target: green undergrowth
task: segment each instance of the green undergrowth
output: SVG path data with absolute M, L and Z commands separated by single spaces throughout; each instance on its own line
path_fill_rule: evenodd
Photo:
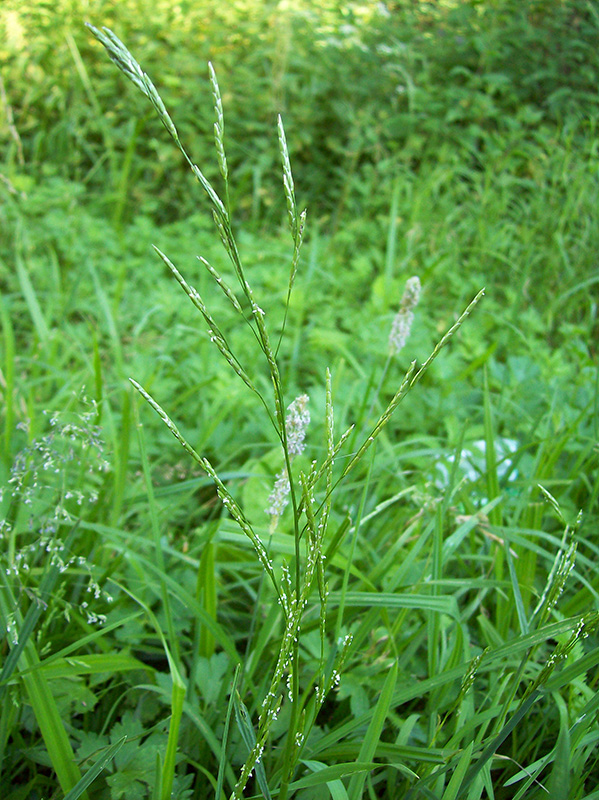
M 599 243 L 593 216 L 597 195 L 597 177 L 591 161 L 593 146 L 589 137 L 588 154 L 570 150 L 565 133 L 533 190 L 523 193 L 507 166 L 498 174 L 492 167 L 467 185 L 458 171 L 436 166 L 421 180 L 409 172 L 396 179 L 391 209 L 374 220 L 351 219 L 337 234 L 320 233 L 317 225 L 307 231 L 303 264 L 289 305 L 288 330 L 280 349 L 290 394 L 320 384 L 322 363 L 329 363 L 349 387 L 343 415 L 369 391 L 373 394 L 386 359 L 388 333 L 406 277 L 419 274 L 425 290 L 411 340 L 412 354 L 420 358 L 481 284 L 487 285 L 484 306 L 427 377 L 427 390 L 418 404 L 404 410 L 396 431 L 404 438 L 409 432 L 457 443 L 465 424 L 471 427 L 470 438 L 481 438 L 481 367 L 487 365 L 490 388 L 498 395 L 501 433 L 518 439 L 529 436 L 545 416 L 551 432 L 572 426 L 593 438 L 596 396 L 595 341 L 597 334 L 594 255 Z M 237 402 L 242 390 L 221 364 L 211 358 L 208 338 L 178 295 L 164 268 L 151 256 L 150 243 L 176 252 L 201 292 L 210 280 L 196 256 L 221 259 L 205 213 L 156 229 L 148 217 L 138 216 L 119 233 L 107 220 L 88 213 L 84 188 L 55 178 L 16 197 L 6 192 L 0 246 L 5 315 L 13 320 L 20 363 L 8 424 L 19 420 L 26 409 L 35 431 L 43 409 L 61 408 L 72 391 L 85 384 L 92 395 L 120 416 L 126 379 L 133 372 L 151 386 L 158 382 L 173 396 L 180 420 L 215 453 L 234 432 L 248 437 L 239 448 L 261 441 L 250 408 Z M 279 329 L 284 318 L 286 247 L 279 234 L 268 236 L 245 225 L 240 231 L 240 244 L 258 290 L 273 299 L 273 324 Z M 386 371 L 384 386 L 392 392 L 398 370 Z M 156 451 L 161 454 L 164 436 L 155 425 Z M 228 315 L 225 299 L 213 301 Z M 238 466 L 244 457 L 231 453 Z M 536 151 L 540 164 L 545 151 Z
M 597 757 L 598 464 L 599 388 L 597 368 L 597 130 L 592 113 L 565 115 L 559 93 L 525 137 L 487 122 L 466 141 L 472 158 L 448 144 L 430 158 L 424 145 L 409 161 L 382 151 L 335 185 L 336 200 L 303 218 L 295 195 L 320 192 L 304 168 L 299 134 L 271 126 L 268 157 L 236 160 L 235 81 L 227 76 L 228 50 L 209 52 L 218 73 L 198 89 L 208 132 L 216 119 L 216 155 L 192 184 L 179 183 L 187 151 L 206 160 L 207 144 L 190 136 L 179 153 L 161 126 L 141 128 L 130 173 L 114 158 L 101 195 L 95 183 L 110 162 L 111 113 L 131 132 L 153 123 L 113 65 L 100 66 L 100 48 L 88 43 L 61 53 L 86 77 L 90 128 L 79 128 L 90 164 L 37 170 L 30 150 L 25 169 L 9 154 L 0 215 L 2 450 L 1 538 L 0 788 L 3 798 L 296 798 L 300 800 L 538 798 L 594 799 L 599 776 Z M 165 156 L 157 168 L 172 176 L 154 196 L 158 206 L 186 187 L 177 213 L 160 212 L 133 187 L 147 167 L 145 147 Z M 174 118 L 187 132 L 185 102 L 170 103 L 167 87 L 189 77 L 175 65 L 154 70 L 164 43 L 147 33 L 148 69 Z M 418 275 L 423 290 L 403 349 L 390 352 L 389 336 L 409 277 Z M 280 187 L 281 161 L 286 186 L 267 211 L 255 199 L 257 167 Z M 124 62 L 175 141 L 168 118 L 134 62 Z M 274 480 L 289 478 L 290 505 L 273 515 Z M 339 31 L 338 5 L 330 4 L 319 19 L 333 39 Z M 39 154 L 66 142 L 49 121 Z M 479 79 L 468 47 L 478 46 L 473 32 L 462 44 L 471 82 Z M 542 106 L 532 83 L 509 102 Z M 120 105 L 107 111 L 100 91 L 114 82 Z M 224 293 L 197 256 L 207 260 L 231 288 Z M 467 319 L 459 317 L 483 285 L 486 293 Z M 305 446 L 297 444 L 298 409 L 304 407 Z M 531 11 L 532 56 L 543 56 Z M 496 34 L 497 53 L 510 54 L 509 39 Z M 111 37 L 103 41 L 113 56 L 126 53 Z M 457 7 L 456 36 L 470 31 Z M 280 73 L 290 82 L 293 48 Z M 52 96 L 67 114 L 61 83 Z M 171 6 L 157 3 L 157 26 Z
M 88 186 L 103 214 L 117 224 L 130 219 L 138 208 L 158 222 L 184 217 L 196 210 L 190 175 L 160 133 L 160 123 L 137 98 L 122 94 L 118 76 L 82 31 L 81 20 L 101 20 L 144 56 L 145 69 L 161 84 L 161 94 L 177 120 L 180 134 L 211 181 L 219 174 L 212 156 L 212 121 L 206 114 L 211 92 L 203 80 L 206 61 L 213 61 L 227 79 L 223 87 L 231 143 L 227 153 L 234 214 L 275 223 L 279 220 L 277 162 L 272 129 L 278 112 L 285 116 L 299 194 L 315 214 L 339 226 L 347 211 L 362 218 L 388 209 L 388 197 L 373 191 L 368 175 L 390 159 L 418 173 L 421 166 L 453 156 L 470 171 L 501 155 L 518 162 L 518 178 L 535 181 L 535 169 L 527 157 L 528 144 L 538 138 L 550 138 L 553 127 L 596 118 L 599 62 L 596 45 L 599 21 L 595 7 L 585 0 L 510 0 L 425 3 L 329 0 L 202 2 L 173 3 L 169 0 L 61 0 L 49 8 L 45 0 L 4 0 L 0 9 L 0 57 L 4 65 L 2 107 L 11 109 L 13 125 L 2 115 L 0 135 L 8 166 L 6 177 L 17 186 L 28 178 L 37 181 L 53 174 Z

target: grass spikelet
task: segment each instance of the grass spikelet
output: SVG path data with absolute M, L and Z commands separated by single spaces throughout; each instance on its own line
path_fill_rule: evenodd
M 212 63 L 209 62 L 208 66 L 210 79 L 214 101 L 214 106 L 216 117 L 216 121 L 214 125 L 215 143 L 220 172 L 226 183 L 228 180 L 228 170 L 224 146 L 224 117 L 221 96 L 215 72 Z
M 109 29 L 105 27 L 101 31 L 88 23 L 85 24 L 95 37 L 106 49 L 110 58 L 117 66 L 151 102 L 165 128 L 180 147 L 180 142 L 177 130 L 170 117 L 153 83 L 118 37 Z
M 295 195 L 295 190 L 285 133 L 281 116 L 279 115 L 277 119 L 279 143 L 279 150 L 283 166 L 283 182 L 287 206 L 289 224 L 294 241 L 298 239 L 299 225 Z

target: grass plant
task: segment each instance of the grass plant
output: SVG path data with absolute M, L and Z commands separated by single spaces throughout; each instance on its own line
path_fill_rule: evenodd
M 209 461 L 194 450 L 164 410 L 135 380 L 131 381 L 183 447 L 215 483 L 219 499 L 244 534 L 248 537 L 283 610 L 284 633 L 279 645 L 280 653 L 254 730 L 249 713 L 238 697 L 235 702 L 237 722 L 249 753 L 233 792 L 233 797 L 240 798 L 254 769 L 263 796 L 271 797 L 262 763 L 262 756 L 283 703 L 280 687 L 287 673 L 289 720 L 281 765 L 277 769 L 279 799 L 285 800 L 303 750 L 303 745 L 330 690 L 335 686 L 351 643 L 351 634 L 337 640 L 339 653 L 326 674 L 327 653 L 335 649 L 326 643 L 328 589 L 325 575 L 324 544 L 328 535 L 328 521 L 337 486 L 359 464 L 409 390 L 416 384 L 480 299 L 481 291 L 437 345 L 428 359 L 418 370 L 414 361 L 389 405 L 335 480 L 333 472 L 334 460 L 351 432 L 351 427 L 335 444 L 330 372 L 326 382 L 326 455 L 320 465 L 314 460 L 308 474 L 301 472 L 296 479 L 291 463 L 302 450 L 308 416 L 305 411 L 309 398 L 305 395 L 297 399 L 285 410 L 283 383 L 265 320 L 266 312 L 259 306 L 241 261 L 228 210 L 228 175 L 223 137 L 224 121 L 220 93 L 214 70 L 210 64 L 210 76 L 215 104 L 215 141 L 220 170 L 227 191 L 224 203 L 186 152 L 156 88 L 118 38 L 106 28 L 101 31 L 91 27 L 94 36 L 103 44 L 112 60 L 151 102 L 165 127 L 177 145 L 209 198 L 216 227 L 238 280 L 246 308 L 218 272 L 205 259 L 200 258 L 237 313 L 248 324 L 265 359 L 273 390 L 273 400 L 267 399 L 250 376 L 197 291 L 190 286 L 167 256 L 156 250 L 206 322 L 211 340 L 234 372 L 259 399 L 283 448 L 284 469 L 272 508 L 266 509 L 273 519 L 273 531 L 283 510 L 280 495 L 289 495 L 292 512 L 293 559 L 282 567 L 282 577 L 276 577 L 274 564 L 266 546 Z M 318 584 L 321 639 L 319 669 L 309 683 L 309 691 L 300 691 L 300 649 L 303 618 L 314 588 Z M 283 123 L 279 116 L 278 133 L 286 201 L 293 246 L 286 307 L 295 281 L 307 212 L 298 212 Z M 370 763 L 382 730 L 395 680 L 392 680 L 378 702 L 359 762 Z M 365 775 L 350 782 L 350 797 L 361 797 Z M 173 760 L 167 782 L 167 797 L 172 787 Z M 180 671 L 172 664 L 181 687 Z M 343 602 L 337 621 L 342 622 Z M 396 665 L 389 674 L 396 678 Z M 280 336 L 284 336 L 285 315 Z
M 131 148 L 131 172 L 119 165 L 107 121 L 101 141 L 110 163 L 104 206 L 116 202 L 107 223 L 86 213 L 79 185 L 52 177 L 22 197 L 8 188 L 2 215 L 11 236 L 1 237 L 3 430 L 2 563 L 0 610 L 5 633 L 0 681 L 0 783 L 3 797 L 194 798 L 468 798 L 594 798 L 598 780 L 597 609 L 598 386 L 592 341 L 594 276 L 586 269 L 595 237 L 589 205 L 598 188 L 591 172 L 592 124 L 582 139 L 565 124 L 527 156 L 523 149 L 493 183 L 494 160 L 470 169 L 448 150 L 436 163 L 385 175 L 387 209 L 373 220 L 339 212 L 336 232 L 324 232 L 300 210 L 283 119 L 273 131 L 282 167 L 288 243 L 239 223 L 239 165 L 230 157 L 228 104 L 210 64 L 206 84 L 214 106 L 215 164 L 199 170 L 153 83 L 115 34 L 91 28 L 110 56 L 150 103 L 204 194 L 214 227 L 201 215 L 160 229 L 144 214 L 127 225 L 126 184 L 140 169 Z M 74 50 L 68 46 L 95 115 L 104 101 Z M 465 326 L 476 288 L 484 272 L 488 295 Z M 81 418 L 73 394 L 84 382 L 94 399 Z M 528 302 L 542 262 L 546 302 Z M 407 352 L 426 354 L 409 364 Z M 180 286 L 192 302 L 180 304 Z

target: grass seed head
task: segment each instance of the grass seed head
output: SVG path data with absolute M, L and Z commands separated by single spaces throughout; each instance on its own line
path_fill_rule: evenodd
M 305 440 L 306 430 L 310 420 L 310 414 L 308 408 L 309 396 L 304 394 L 296 398 L 288 407 L 285 425 L 287 447 L 290 459 L 302 453 L 305 448 Z M 268 505 L 265 511 L 271 518 L 271 530 L 275 530 L 278 520 L 288 503 L 291 488 L 286 466 L 278 474 L 272 491 L 268 499 Z
M 404 347 L 410 334 L 414 318 L 413 310 L 419 302 L 421 287 L 420 280 L 416 275 L 407 280 L 401 301 L 399 310 L 393 321 L 389 337 L 389 350 L 391 356 L 398 354 Z

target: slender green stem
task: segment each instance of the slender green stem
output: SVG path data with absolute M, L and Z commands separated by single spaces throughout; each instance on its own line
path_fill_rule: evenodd
M 339 641 L 341 634 L 345 604 L 346 595 L 349 581 L 349 574 L 351 570 L 356 544 L 362 520 L 365 504 L 368 494 L 374 459 L 375 447 L 373 449 L 366 477 L 354 528 L 354 531 L 351 540 L 346 567 L 344 572 L 337 613 L 337 618 L 335 632 L 335 641 Z

